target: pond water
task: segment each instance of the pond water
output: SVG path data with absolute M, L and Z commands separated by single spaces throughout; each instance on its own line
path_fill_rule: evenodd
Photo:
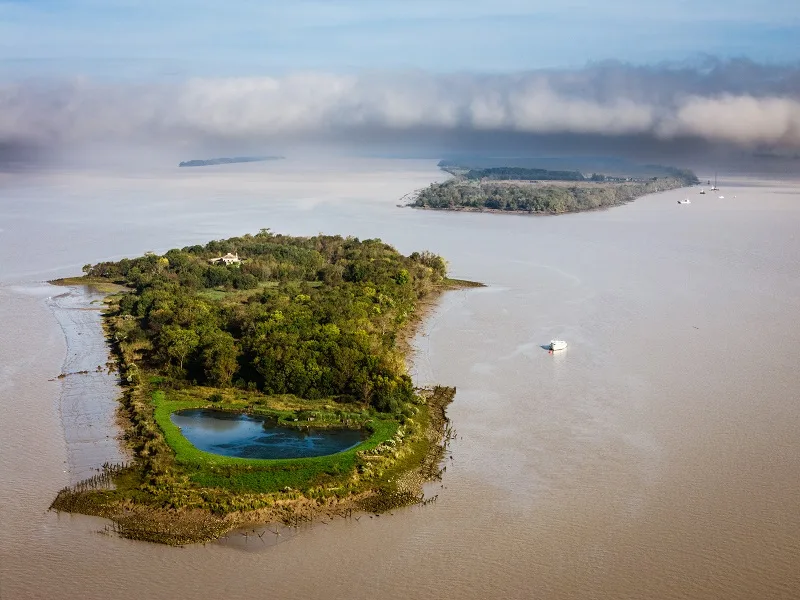
M 198 449 L 215 454 L 242 458 L 273 459 L 303 458 L 328 455 L 348 450 L 365 440 L 369 435 L 365 430 L 340 428 L 334 429 L 279 427 L 274 420 L 267 417 L 207 409 L 192 409 L 176 412 L 171 415 L 172 422 L 180 428 L 183 435 Z

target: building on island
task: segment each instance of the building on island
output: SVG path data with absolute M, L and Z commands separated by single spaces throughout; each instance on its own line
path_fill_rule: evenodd
M 229 252 L 225 255 L 220 257 L 209 259 L 209 263 L 223 265 L 239 264 L 241 261 L 238 256 L 238 252 L 233 254 Z

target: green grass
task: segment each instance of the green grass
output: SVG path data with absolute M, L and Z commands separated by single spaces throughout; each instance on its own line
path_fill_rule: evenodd
M 366 425 L 372 433 L 368 439 L 351 449 L 327 456 L 291 459 L 251 459 L 222 456 L 202 451 L 193 446 L 182 434 L 179 428 L 171 421 L 170 416 L 175 411 L 196 408 L 213 408 L 218 409 L 235 408 L 244 409 L 248 404 L 219 406 L 203 398 L 170 399 L 163 391 L 155 391 L 153 395 L 155 420 L 164 434 L 165 440 L 175 454 L 175 461 L 186 469 L 192 481 L 203 487 L 218 487 L 240 492 L 245 491 L 265 493 L 278 491 L 288 488 L 304 491 L 319 485 L 336 485 L 342 482 L 342 478 L 351 474 L 357 463 L 359 451 L 372 449 L 393 437 L 399 425 L 396 420 L 372 418 Z
M 274 288 L 279 286 L 279 282 L 274 281 L 259 282 L 258 287 L 252 289 L 242 290 L 229 290 L 222 288 L 209 288 L 198 292 L 199 295 L 214 301 L 225 300 L 231 302 L 244 302 L 251 296 L 267 288 Z M 310 287 L 321 287 L 322 281 L 307 281 L 303 282 Z
M 49 281 L 50 284 L 60 286 L 86 286 L 97 293 L 114 294 L 131 290 L 123 285 L 115 283 L 104 278 L 84 276 L 78 277 L 70 277 L 57 279 Z
M 483 283 L 466 280 L 450 278 L 449 277 L 444 279 L 443 284 L 444 282 L 445 287 L 459 288 L 482 287 L 487 287 Z
M 216 301 L 224 299 L 234 301 L 242 301 L 266 288 L 278 286 L 278 282 L 270 281 L 265 282 L 259 282 L 258 287 L 252 289 L 242 290 L 228 290 L 220 288 L 210 288 L 200 291 L 199 295 L 210 299 Z

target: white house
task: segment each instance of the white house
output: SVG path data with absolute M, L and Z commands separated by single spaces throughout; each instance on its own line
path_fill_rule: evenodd
M 238 258 L 238 253 L 227 253 L 225 256 L 209 259 L 209 262 L 213 264 L 225 264 L 223 265 L 239 264 L 241 261 L 239 257 Z

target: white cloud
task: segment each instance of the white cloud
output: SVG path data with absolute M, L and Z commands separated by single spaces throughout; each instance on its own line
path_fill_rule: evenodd
M 663 136 L 689 135 L 716 141 L 722 141 L 745 145 L 764 143 L 796 146 L 800 145 L 800 103 L 798 99 L 783 97 L 756 97 L 749 95 L 737 95 L 727 94 L 713 97 L 690 97 L 683 102 L 675 114 L 661 124 L 657 133 Z
M 0 142 L 22 142 L 68 148 L 96 142 L 151 144 L 219 139 L 266 143 L 299 139 L 343 140 L 365 133 L 390 141 L 395 132 L 515 132 L 521 134 L 574 134 L 596 136 L 642 136 L 655 142 L 682 137 L 743 146 L 766 144 L 800 147 L 800 95 L 798 69 L 721 64 L 709 71 L 631 68 L 616 64 L 566 72 L 546 71 L 513 75 L 435 75 L 418 72 L 348 75 L 308 72 L 279 77 L 193 79 L 180 84 L 148 85 L 97 83 L 85 80 L 44 84 L 21 83 L 0 85 Z

